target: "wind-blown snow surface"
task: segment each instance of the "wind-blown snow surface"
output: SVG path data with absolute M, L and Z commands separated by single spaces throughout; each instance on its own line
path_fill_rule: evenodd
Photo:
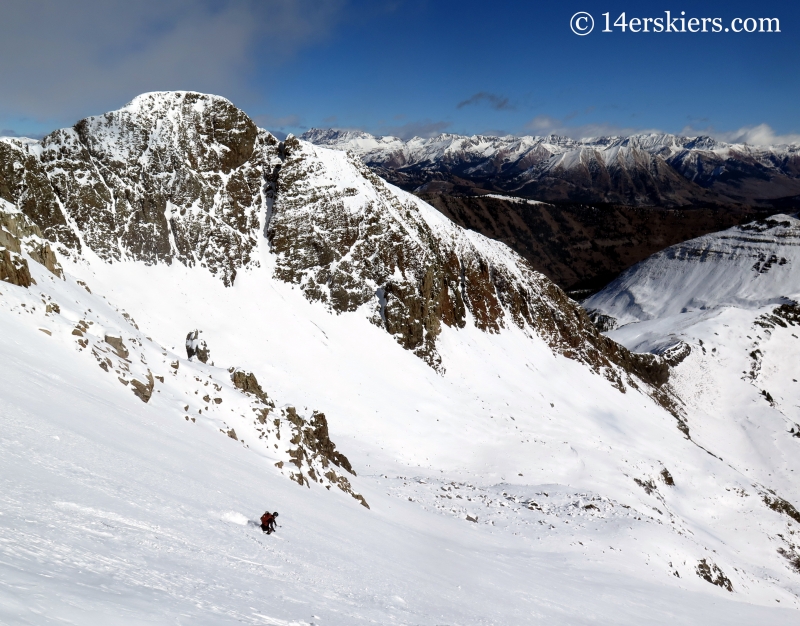
M 261 245 L 261 265 L 242 272 L 230 289 L 209 274 L 179 265 L 65 263 L 65 282 L 28 260 L 37 283 L 28 290 L 0 283 L 0 417 L 0 622 L 11 624 L 140 624 L 147 623 L 358 624 L 689 623 L 796 623 L 798 580 L 776 548 L 786 545 L 795 529 L 787 517 L 767 508 L 748 468 L 782 496 L 797 501 L 797 489 L 782 477 L 800 466 L 788 453 L 779 478 L 772 478 L 773 461 L 766 456 L 722 461 L 683 437 L 674 418 L 634 389 L 622 394 L 579 362 L 554 355 L 545 343 L 511 327 L 491 336 L 474 328 L 442 330 L 440 349 L 448 367 L 442 377 L 361 315 L 331 315 L 323 304 L 307 302 L 298 288 L 270 279 L 274 257 Z M 249 430 L 246 397 L 237 401 L 227 366 L 252 369 L 276 405 L 325 411 L 333 440 L 359 473 L 350 482 L 369 502 L 370 511 L 340 490 L 297 486 L 274 465 L 280 453 Z M 91 341 L 117 333 L 132 349 L 131 370 L 150 369 L 157 378 L 151 402 L 144 404 L 97 361 L 71 331 L 82 320 Z M 188 362 L 180 351 L 187 331 L 201 327 L 216 366 Z M 281 511 L 279 532 L 269 537 L 247 523 L 268 508 Z M 700 561 L 719 567 L 732 584 L 733 593 L 702 580 L 696 573 Z M 222 405 L 200 402 L 206 381 L 221 388 Z M 229 425 L 237 430 L 239 442 L 219 431 Z M 117 307 L 125 307 L 140 327 L 134 327 Z M 713 451 L 717 442 L 698 439 Z M 664 483 L 665 468 L 676 484 Z M 56 301 L 61 313 L 45 309 Z

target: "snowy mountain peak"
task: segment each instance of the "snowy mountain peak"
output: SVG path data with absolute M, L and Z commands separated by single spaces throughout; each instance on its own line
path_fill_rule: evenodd
M 731 306 L 752 309 L 800 300 L 800 223 L 797 216 L 779 215 L 694 239 L 667 248 L 626 271 L 603 290 L 583 303 L 585 307 L 615 319 L 618 325 Z
M 124 108 L 80 121 L 74 127 L 53 132 L 35 146 L 0 142 L 0 162 L 8 173 L 8 200 L 17 204 L 67 256 L 97 256 L 108 263 L 135 261 L 204 267 L 230 287 L 241 271 L 252 271 L 264 262 L 274 266 L 274 277 L 298 286 L 310 301 L 319 301 L 335 313 L 359 311 L 436 369 L 443 368 L 437 344 L 443 327 L 462 328 L 468 324 L 492 334 L 512 325 L 544 339 L 553 350 L 587 364 L 620 387 L 633 376 L 659 387 L 666 379 L 666 366 L 650 358 L 631 355 L 599 335 L 578 306 L 504 245 L 457 227 L 426 203 L 383 182 L 351 156 L 290 137 L 280 143 L 226 99 L 190 92 L 159 92 L 141 95 Z M 493 138 L 442 135 L 433 143 L 446 149 L 491 150 Z M 314 133 L 318 140 L 361 142 L 372 140 L 362 133 Z M 262 241 L 269 249 L 269 257 L 262 256 Z
M 72 128 L 57 130 L 35 144 L 4 140 L 0 144 L 0 161 L 6 168 L 6 199 L 19 205 L 42 229 L 45 236 L 61 247 L 64 254 L 81 253 L 87 249 L 109 263 L 133 258 L 147 263 L 172 262 L 203 266 L 230 285 L 239 269 L 251 262 L 266 210 L 268 179 L 279 160 L 277 140 L 224 98 L 189 92 L 158 92 L 138 97 L 122 109 L 82 120 Z
M 92 156 L 101 161 L 112 160 L 144 164 L 154 152 L 168 150 L 176 158 L 187 161 L 194 170 L 230 172 L 252 158 L 258 130 L 254 122 L 225 98 L 191 92 L 154 92 L 137 97 L 122 109 L 82 120 L 74 127 Z M 46 146 L 54 142 L 48 136 L 42 143 Z
M 210 106 L 219 105 L 234 107 L 233 103 L 226 98 L 217 95 L 191 91 L 156 91 L 142 93 L 134 98 L 119 110 L 127 110 L 131 112 L 147 112 L 152 113 L 158 110 L 165 110 L 179 108 L 187 101 L 198 111 Z

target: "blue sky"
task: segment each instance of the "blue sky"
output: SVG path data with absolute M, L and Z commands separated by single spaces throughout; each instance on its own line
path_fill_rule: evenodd
M 6 0 L 0 31 L 0 131 L 37 135 L 119 106 L 141 92 L 165 89 L 192 89 L 225 95 L 271 131 L 299 133 L 310 127 L 360 128 L 377 134 L 430 135 L 438 132 L 593 135 L 655 130 L 710 135 L 753 142 L 800 141 L 800 71 L 800 5 L 784 2 L 655 2 L 572 0 L 554 2 L 409 0 L 167 0 L 135 3 L 76 0 L 72 3 Z M 667 10 L 687 18 L 719 17 L 726 28 L 735 17 L 778 17 L 782 33 L 602 33 L 604 12 L 610 12 L 612 23 L 624 10 L 627 18 L 663 17 Z M 579 10 L 593 14 L 596 24 L 593 33 L 581 38 L 570 31 L 569 18 Z

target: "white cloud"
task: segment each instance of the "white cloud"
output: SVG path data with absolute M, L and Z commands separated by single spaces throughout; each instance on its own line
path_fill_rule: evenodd
M 0 118 L 26 117 L 38 120 L 74 120 L 89 113 L 98 113 L 119 106 L 144 91 L 182 89 L 218 93 L 233 98 L 250 96 L 247 81 L 254 57 L 278 63 L 301 47 L 324 37 L 335 23 L 343 0 L 136 0 L 69 0 L 4 0 L 0 17 L 0 83 L 4 84 L 0 104 Z
M 712 128 L 708 128 L 700 130 L 689 127 L 684 128 L 680 133 L 685 136 L 708 135 L 716 139 L 730 143 L 746 143 L 752 145 L 762 146 L 792 144 L 800 144 L 800 134 L 778 134 L 767 124 L 763 123 L 755 126 L 746 126 L 734 131 L 717 131 Z
M 416 137 L 428 138 L 436 136 L 446 131 L 452 124 L 446 121 L 419 120 L 400 125 L 380 126 L 376 132 L 377 135 L 394 136 L 406 140 Z
M 546 115 L 540 115 L 535 117 L 525 125 L 526 130 L 530 131 L 537 135 L 544 136 L 552 134 L 577 139 L 606 136 L 624 136 L 641 133 L 658 133 L 663 131 L 651 128 L 626 127 L 605 123 L 593 123 L 577 125 L 570 125 L 563 119 L 554 118 Z

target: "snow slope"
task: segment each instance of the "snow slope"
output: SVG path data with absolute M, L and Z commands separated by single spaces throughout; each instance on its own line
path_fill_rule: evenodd
M 534 623 L 546 619 L 566 623 L 695 623 L 719 618 L 726 623 L 794 623 L 797 585 L 770 546 L 777 532 L 789 536 L 781 516 L 762 506 L 749 478 L 684 438 L 672 416 L 635 390 L 622 394 L 577 361 L 554 355 L 542 340 L 534 341 L 512 327 L 495 336 L 470 330 L 444 331 L 443 352 L 452 365 L 442 377 L 360 316 L 333 315 L 286 284 L 270 280 L 267 251 L 260 266 L 226 289 L 218 279 L 183 266 L 68 263 L 64 282 L 31 260 L 36 286 L 0 286 L 3 475 L 0 609 L 4 623 L 332 623 Z M 273 465 L 279 456 L 247 429 L 247 398 L 236 401 L 227 368 L 231 364 L 253 370 L 278 409 L 288 400 L 305 413 L 316 407 L 328 415 L 332 438 L 357 469 L 352 488 L 365 496 L 369 510 L 340 490 L 298 486 Z M 157 377 L 151 402 L 143 403 L 70 334 L 80 319 L 117 332 L 128 347 L 142 346 L 130 369 L 149 367 Z M 217 366 L 189 363 L 180 353 L 186 329 L 201 325 Z M 267 538 L 245 523 L 269 507 L 281 511 L 279 533 Z M 696 570 L 701 558 L 718 566 L 732 582 L 733 593 L 699 579 Z M 218 410 L 200 401 L 200 380 L 209 376 L 224 389 Z M 60 303 L 60 313 L 47 313 L 43 300 Z M 134 328 L 116 307 L 129 311 L 141 330 Z M 668 487 L 660 473 L 667 468 L 676 485 Z M 233 425 L 240 442 L 219 431 Z M 633 478 L 654 488 L 650 495 Z
M 711 234 L 669 247 L 629 269 L 603 290 L 583 303 L 584 307 L 614 317 L 619 325 L 723 306 L 758 308 L 800 299 L 800 276 L 795 268 L 800 266 L 800 220 L 793 216 L 776 215 L 767 219 Z
M 798 502 L 796 456 L 800 445 L 800 365 L 800 308 L 797 304 L 800 289 L 793 268 L 798 262 L 797 231 L 800 223 L 796 217 L 781 215 L 693 240 L 658 253 L 633 268 L 583 305 L 619 325 L 607 334 L 633 350 L 643 350 L 676 355 L 676 366 L 672 369 L 671 385 L 683 400 L 693 438 L 740 471 L 753 482 L 771 486 L 773 491 L 761 494 L 763 501 L 775 511 L 790 512 L 793 520 L 786 532 L 774 535 L 785 544 L 774 549 L 786 559 L 788 567 L 800 573 L 800 562 L 794 536 L 799 518 L 795 510 L 775 501 L 775 494 L 782 490 L 791 501 Z
M 85 239 L 62 258 L 64 279 L 32 255 L 38 249 L 17 245 L 34 281 L 28 286 L 0 284 L 0 622 L 12 624 L 75 623 L 429 624 L 622 623 L 795 623 L 800 605 L 800 579 L 795 571 L 799 460 L 791 447 L 797 442 L 772 403 L 791 403 L 788 387 L 769 402 L 726 370 L 719 374 L 719 393 L 738 390 L 728 401 L 753 400 L 755 422 L 708 404 L 709 392 L 686 385 L 704 380 L 688 369 L 698 350 L 677 367 L 662 391 L 679 404 L 670 414 L 651 385 L 622 369 L 629 356 L 583 327 L 585 316 L 505 247 L 456 228 L 430 207 L 375 179 L 342 154 L 289 141 L 263 148 L 281 160 L 281 172 L 254 191 L 260 204 L 239 206 L 248 221 L 234 237 L 247 242 L 247 257 L 190 257 L 177 254 L 157 263 L 130 244 L 119 245 L 120 257 L 103 258 Z M 205 225 L 200 239 L 214 242 L 226 199 L 217 170 L 188 186 L 187 202 L 204 183 L 220 192 L 181 223 Z M 435 347 L 444 367 L 434 368 L 404 344 L 418 318 L 436 330 Z M 417 299 L 454 253 L 462 278 L 430 300 Z M 789 385 L 779 359 L 792 358 L 794 346 L 781 334 L 781 349 L 760 360 L 760 375 Z M 183 342 L 198 328 L 212 353 L 207 363 L 186 360 Z M 445 300 L 467 302 L 460 315 L 416 318 L 414 312 Z M 278 534 L 268 537 L 249 524 L 267 508 L 280 511 Z M 171 160 L 172 173 L 160 173 L 162 184 L 196 177 L 198 169 Z M 412 328 L 405 336 L 388 328 L 392 310 Z M 63 206 L 69 228 L 85 206 Z M 143 232 L 144 221 L 130 232 L 110 221 L 108 233 Z M 23 166 L 33 180 L 39 166 L 31 154 Z M 398 301 L 389 309 L 391 285 Z

